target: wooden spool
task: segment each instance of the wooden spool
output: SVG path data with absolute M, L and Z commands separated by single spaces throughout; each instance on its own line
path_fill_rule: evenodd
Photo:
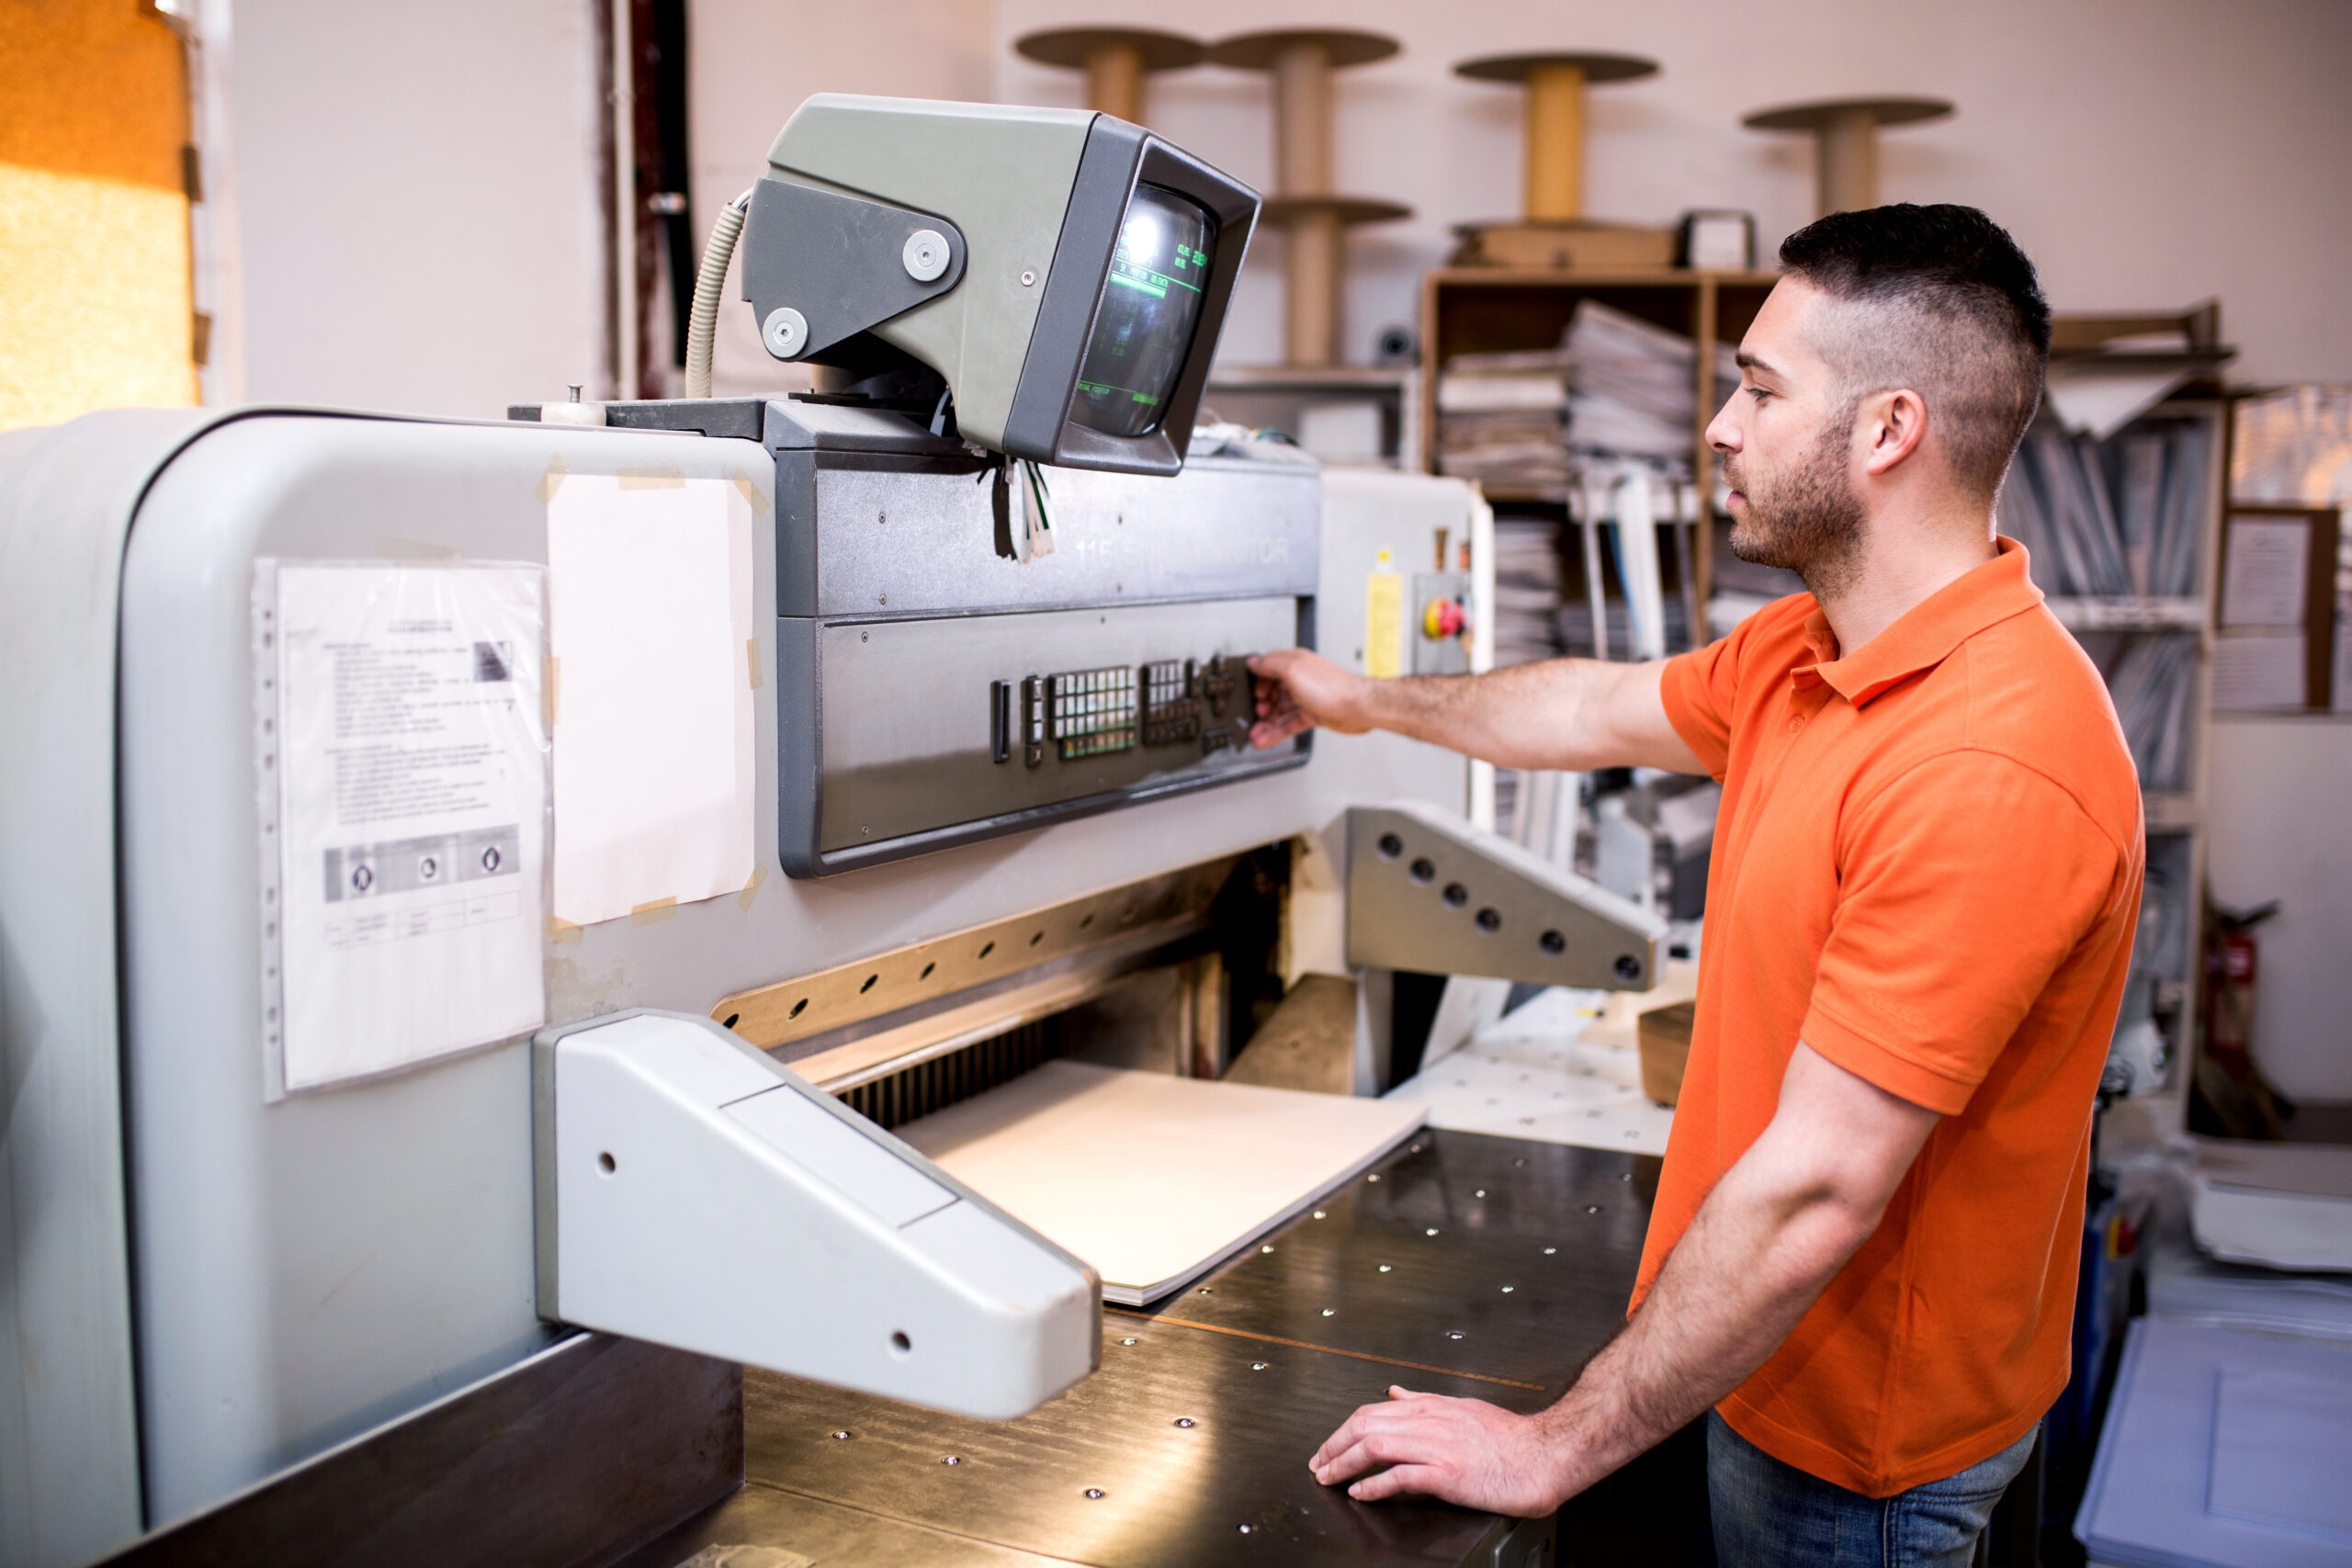
M 1483 57 L 1456 63 L 1454 73 L 1469 79 L 1522 84 L 1526 90 L 1523 124 L 1523 218 L 1531 223 L 1576 222 L 1583 218 L 1586 88 L 1591 85 L 1635 79 L 1657 73 L 1657 61 L 1614 53 L 1561 52 Z
M 1907 124 L 1944 118 L 1955 112 L 1949 100 L 1921 97 L 1872 97 L 1810 102 L 1751 113 L 1743 118 L 1743 126 L 1755 130 L 1808 130 L 1816 136 L 1816 216 L 1878 206 L 1878 131 L 1881 127 Z
M 1039 63 L 1085 71 L 1087 107 L 1135 124 L 1144 124 L 1144 78 L 1148 74 L 1198 64 L 1205 47 L 1195 39 L 1155 29 L 1105 26 L 1048 29 L 1024 35 L 1013 43 L 1017 53 Z
M 1209 47 L 1205 59 L 1231 68 L 1267 71 L 1274 78 L 1276 193 L 1264 203 L 1262 217 L 1285 230 L 1285 356 L 1292 367 L 1327 367 L 1340 363 L 1344 233 L 1348 227 L 1409 217 L 1411 209 L 1392 202 L 1334 194 L 1334 120 L 1331 75 L 1335 70 L 1393 56 L 1400 46 L 1384 35 L 1344 29 L 1283 29 L 1230 37 Z

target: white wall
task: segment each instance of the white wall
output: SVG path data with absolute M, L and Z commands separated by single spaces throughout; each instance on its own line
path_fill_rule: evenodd
M 473 417 L 501 417 L 508 402 L 562 397 L 568 381 L 597 386 L 605 355 L 603 259 L 596 170 L 595 44 L 589 0 L 412 0 L 389 7 L 348 0 L 235 0 L 227 83 L 233 147 L 242 388 L 222 388 L 232 400 L 335 404 Z
M 777 3 L 773 0 L 692 0 L 689 12 L 694 221 L 705 231 L 722 208 L 765 172 L 767 152 L 794 108 L 812 93 L 827 91 L 963 100 L 992 98 L 992 17 L 989 0 L 891 0 L 884 5 Z M 806 371 L 780 366 L 761 348 L 737 269 L 730 271 L 714 348 L 713 390 L 722 396 L 807 384 Z
M 1357 231 L 1344 338 L 1348 357 L 1363 359 L 1382 324 L 1416 319 L 1419 273 L 1443 259 L 1453 223 L 1517 216 L 1521 173 L 1518 91 L 1453 78 L 1452 62 L 1480 54 L 1563 47 L 1618 51 L 1658 59 L 1658 76 L 1591 91 L 1587 204 L 1591 216 L 1665 224 L 1696 205 L 1754 210 L 1763 254 L 1813 214 L 1810 140 L 1742 130 L 1744 112 L 1805 97 L 1895 92 L 1945 96 L 1961 107 L 1953 119 L 1885 135 L 1882 190 L 1887 200 L 1951 200 L 1981 206 L 2018 236 L 2059 310 L 2173 308 L 2219 295 L 2226 333 L 2245 349 L 2235 374 L 2256 380 L 2352 378 L 2352 312 L 2341 309 L 2340 272 L 2352 244 L 2352 6 L 2336 0 L 1987 0 L 1962 6 L 1863 0 L 1659 0 L 1626 6 L 1502 0 L 1384 0 L 1202 1 L 1179 14 L 1136 0 L 996 0 L 996 96 L 1008 101 L 1078 104 L 1080 79 L 1014 57 L 1010 40 L 1040 27 L 1125 19 L 1212 38 L 1283 25 L 1339 25 L 1388 32 L 1405 43 L 1400 56 L 1342 73 L 1339 92 L 1339 178 L 1347 191 L 1409 202 L 1413 220 Z M 1271 101 L 1264 75 L 1207 68 L 1151 78 L 1154 129 L 1261 187 L 1271 183 Z M 1279 358 L 1279 241 L 1270 237 L 1254 259 L 1225 348 L 1235 363 Z M 896 34 L 891 10 L 876 9 L 869 27 Z
M 2352 784 L 2352 722 L 2328 718 L 2224 717 L 2212 726 L 2209 786 L 2209 885 L 2217 902 L 2241 909 L 2278 898 L 2281 912 L 2258 929 L 2254 1054 L 2264 1073 L 2290 1098 L 2352 1101 L 2352 820 L 2343 808 L 2347 784 Z
M 1518 94 L 1452 77 L 1451 62 L 1478 53 L 1559 45 L 1618 49 L 1658 57 L 1660 76 L 1593 92 L 1588 201 L 1594 215 L 1665 223 L 1694 204 L 1752 209 L 1767 248 L 1810 214 L 1811 166 L 1806 142 L 1740 130 L 1742 111 L 1807 96 L 1864 91 L 1941 93 L 1962 105 L 1957 118 L 1886 137 L 1883 188 L 1890 198 L 1973 201 L 2014 228 L 2062 309 L 2171 307 L 2218 294 L 2245 379 L 2352 378 L 2352 313 L 2336 309 L 2335 270 L 2352 251 L 2352 6 L 2330 0 L 1986 0 L 1967 7 L 1667 0 L 1626 9 L 1494 0 L 1283 6 L 1206 0 L 1175 18 L 1137 0 L 899 0 L 887 6 L 696 0 L 692 14 L 697 223 L 756 176 L 775 130 L 806 94 L 822 89 L 1076 104 L 1079 78 L 1015 58 L 1011 39 L 1043 25 L 1126 18 L 1212 37 L 1283 23 L 1333 22 L 1396 34 L 1403 54 L 1344 75 L 1339 96 L 1342 185 L 1413 204 L 1413 220 L 1358 232 L 1348 303 L 1347 350 L 1361 358 L 1381 325 L 1415 319 L 1418 275 L 1446 254 L 1452 223 L 1514 215 L 1519 189 Z M 235 25 L 229 87 L 238 249 L 243 385 L 227 395 L 481 415 L 601 376 L 604 336 L 592 0 L 419 0 L 390 10 L 346 0 L 230 0 Z M 1178 141 L 1261 185 L 1270 184 L 1271 112 L 1263 76 L 1207 68 L 1153 79 L 1154 121 Z M 1227 332 L 1227 357 L 1240 363 L 1277 356 L 1279 237 L 1262 239 Z M 792 377 L 761 355 L 741 307 L 723 314 L 718 389 L 773 388 Z

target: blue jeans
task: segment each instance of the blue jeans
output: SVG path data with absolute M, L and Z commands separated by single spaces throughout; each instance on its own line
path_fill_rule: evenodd
M 2038 1427 L 1998 1453 L 1944 1480 L 1926 1483 L 1884 1499 L 1865 1496 L 1793 1468 L 1749 1443 L 1712 1410 L 1707 1417 L 1709 1490 L 1718 1568 L 1967 1568 L 1995 1506 L 2030 1455 Z

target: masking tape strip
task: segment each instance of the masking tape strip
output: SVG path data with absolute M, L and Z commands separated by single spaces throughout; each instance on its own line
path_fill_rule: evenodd
M 749 478 L 739 474 L 731 477 L 731 482 L 741 493 L 756 517 L 765 514 L 770 503 Z
M 551 459 L 535 492 L 542 504 L 550 504 L 568 475 L 568 468 L 559 456 Z
M 548 940 L 578 947 L 582 942 L 582 928 L 550 915 L 545 919 L 544 934 Z
M 673 918 L 679 910 L 678 901 L 673 896 L 633 906 L 630 916 L 632 927 L 640 927 Z
M 651 468 L 617 470 L 616 477 L 622 491 L 655 489 L 684 489 L 686 481 L 682 469 L 674 468 Z
M 746 640 L 750 686 L 754 691 L 761 689 L 763 683 L 761 667 L 759 639 L 755 637 Z
M 560 660 L 552 655 L 543 658 L 542 703 L 543 729 L 551 732 L 556 725 L 559 711 Z
M 747 913 L 751 909 L 760 889 L 767 876 L 765 864 L 755 861 L 750 878 L 737 897 L 739 908 Z

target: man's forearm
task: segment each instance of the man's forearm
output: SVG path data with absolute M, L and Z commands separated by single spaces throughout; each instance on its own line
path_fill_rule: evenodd
M 1877 1216 L 1857 1214 L 1825 1186 L 1781 1182 L 1773 1170 L 1734 1168 L 1711 1194 L 1626 1327 L 1594 1358 L 1567 1393 L 1541 1417 L 1562 1471 L 1556 1481 L 1563 1498 L 1580 1492 L 1684 1426 L 1747 1379 L 1780 1346 L 1875 1225 Z
M 1593 713 L 1600 685 L 1624 668 L 1592 660 L 1556 659 L 1468 676 L 1402 677 L 1370 683 L 1367 717 L 1378 728 L 1464 752 L 1501 767 L 1576 770 L 1625 764 L 1630 759 L 1603 754 Z

